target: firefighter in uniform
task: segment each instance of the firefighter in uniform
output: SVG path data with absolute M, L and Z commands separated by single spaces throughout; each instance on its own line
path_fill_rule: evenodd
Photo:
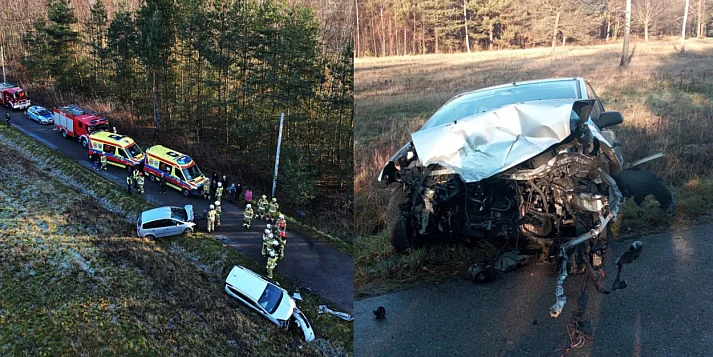
M 277 264 L 277 256 L 276 252 L 272 249 L 270 249 L 266 267 L 268 274 L 268 278 L 273 279 L 273 271 Z
M 107 160 L 106 155 L 101 155 L 100 157 L 101 169 L 105 171 L 107 170 Z
M 274 222 L 276 219 L 277 212 L 279 209 L 279 204 L 277 203 L 277 199 L 273 196 L 272 201 L 269 205 L 268 217 L 266 221 L 269 221 Z
M 223 190 L 222 183 L 220 182 L 217 183 L 216 195 L 216 199 L 217 201 L 221 201 Z
M 214 205 L 210 205 L 209 210 L 207 214 L 208 223 L 207 232 L 210 232 L 215 230 L 215 223 L 216 213 Z
M 210 185 L 205 182 L 204 182 L 202 194 L 204 199 L 209 200 L 210 198 Z
M 262 195 L 262 196 L 258 201 L 258 218 L 263 219 L 265 219 L 266 211 L 268 203 L 266 195 Z
M 138 173 L 138 169 L 137 171 L 134 167 L 132 170 L 133 180 L 133 185 L 135 189 L 137 189 Z
M 131 193 L 131 189 L 133 184 L 133 180 L 131 176 L 132 175 L 127 175 L 126 180 L 127 187 L 127 191 L 130 195 Z
M 268 243 L 272 240 L 274 236 L 271 232 L 270 225 L 267 225 L 267 226 L 264 231 L 263 236 L 262 256 L 266 256 L 268 251 Z
M 244 211 L 244 221 L 243 225 L 246 229 L 250 229 L 250 224 L 254 213 L 251 207 L 251 204 L 247 204 Z
M 144 184 L 145 180 L 143 174 L 144 173 L 139 172 L 137 178 L 137 182 L 138 190 L 139 194 L 143 195 L 144 193 Z
M 222 212 L 221 206 L 221 202 L 218 200 L 219 201 L 215 201 L 216 219 L 216 226 L 220 226 L 220 216 Z

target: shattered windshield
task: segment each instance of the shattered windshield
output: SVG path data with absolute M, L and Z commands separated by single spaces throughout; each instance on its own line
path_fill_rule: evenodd
M 274 313 L 277 309 L 282 298 L 283 292 L 279 288 L 269 283 L 259 299 L 258 303 L 270 314 Z
M 556 81 L 524 84 L 468 93 L 452 99 L 444 105 L 435 113 L 431 117 L 421 129 L 422 130 L 455 121 L 475 114 L 489 111 L 507 105 L 522 102 L 538 100 L 579 98 L 578 82 L 574 80 Z
M 186 180 L 189 181 L 201 176 L 202 174 L 197 165 L 193 165 L 189 167 L 182 169 L 182 171 L 184 175 Z
M 171 218 L 181 221 L 185 222 L 188 221 L 188 217 L 186 209 L 178 207 L 171 207 Z
M 130 157 L 135 157 L 141 154 L 142 152 L 139 146 L 135 143 L 134 144 L 126 148 L 126 150 Z

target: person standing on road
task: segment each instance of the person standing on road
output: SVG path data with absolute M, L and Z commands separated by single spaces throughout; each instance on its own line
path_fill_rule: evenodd
M 160 193 L 166 194 L 166 174 L 163 172 L 162 171 L 159 183 L 160 187 Z
M 251 207 L 251 204 L 247 204 L 244 211 L 244 221 L 243 225 L 246 229 L 250 229 L 250 224 L 254 213 Z
M 251 204 L 252 203 L 252 199 L 253 193 L 249 188 L 246 188 L 245 195 L 245 200 L 247 204 Z
M 240 183 L 237 183 L 236 188 L 236 204 L 239 204 L 240 198 L 241 193 L 242 195 L 242 187 Z
M 138 171 L 136 168 L 132 168 L 132 172 L 134 187 L 136 189 L 138 189 Z
M 211 183 L 210 200 L 214 201 L 215 199 L 215 194 L 217 189 L 217 185 L 218 183 L 216 178 L 211 179 Z M 214 174 L 212 175 L 215 177 L 218 175 Z
M 231 204 L 234 203 L 236 190 L 235 183 L 231 183 L 230 187 L 228 188 L 229 194 L 229 199 Z
M 130 195 L 131 194 L 131 190 L 133 182 L 131 175 L 127 175 L 126 180 L 127 187 L 127 191 Z
M 106 168 L 107 162 L 106 155 L 102 155 L 100 156 L 101 170 L 107 171 L 107 166 Z
M 277 221 L 276 228 L 278 233 L 278 237 L 280 242 L 280 259 L 284 259 L 284 253 L 286 242 L 286 222 L 285 218 L 283 214 L 279 214 L 279 216 Z
M 7 112 L 5 116 L 6 122 L 6 126 L 9 128 L 11 125 L 11 120 L 9 112 L 8 114 Z
M 223 187 L 222 182 L 218 182 L 216 192 L 216 199 L 217 201 L 221 201 L 223 192 Z
M 264 231 L 263 236 L 262 256 L 266 256 L 268 252 L 268 246 L 273 237 L 273 235 L 271 232 L 271 228 L 269 224 L 268 224 Z
M 262 196 L 258 201 L 258 217 L 261 219 L 265 220 L 266 212 L 268 203 L 266 195 L 262 195 Z
M 137 179 L 138 183 L 137 182 L 138 187 L 138 190 L 139 194 L 143 195 L 144 193 L 144 178 L 143 173 L 139 172 L 138 175 Z
M 276 252 L 272 249 L 270 249 L 266 267 L 268 273 L 268 277 L 269 279 L 273 279 L 273 271 L 276 267 L 277 263 L 277 256 Z
M 210 205 L 209 210 L 207 215 L 208 223 L 207 232 L 211 232 L 215 230 L 215 222 L 216 214 L 215 207 L 214 205 Z
M 276 221 L 277 217 L 277 212 L 279 209 L 279 205 L 277 202 L 277 198 L 273 197 L 268 209 L 268 217 L 267 221 L 271 221 L 272 222 Z
M 210 198 L 210 186 L 206 180 L 203 185 L 203 193 L 202 191 L 203 197 L 204 199 L 209 200 Z
M 220 226 L 220 218 L 222 211 L 221 207 L 221 203 L 218 199 L 217 201 L 215 201 L 216 220 L 216 226 Z
M 92 163 L 92 165 L 95 170 L 99 170 L 99 155 L 96 153 L 94 153 L 90 155 L 90 160 Z

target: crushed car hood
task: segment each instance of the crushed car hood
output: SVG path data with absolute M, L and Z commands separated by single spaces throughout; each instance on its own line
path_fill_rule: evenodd
M 572 131 L 571 120 L 573 108 L 576 99 L 546 100 L 518 103 L 505 106 L 483 113 L 478 113 L 458 121 L 415 132 L 411 136 L 415 150 L 424 166 L 439 164 L 460 175 L 465 182 L 476 182 L 494 175 L 532 158 L 568 137 Z M 588 120 L 587 124 L 598 139 L 604 139 L 592 122 Z

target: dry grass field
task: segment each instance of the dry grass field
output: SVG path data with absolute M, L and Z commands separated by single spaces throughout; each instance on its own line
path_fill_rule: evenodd
M 653 202 L 646 202 L 642 208 L 628 201 L 614 229 L 617 237 L 629 236 L 676 228 L 708 220 L 713 212 L 713 40 L 688 40 L 685 54 L 678 53 L 674 39 L 631 43 L 631 64 L 625 68 L 618 67 L 622 44 L 558 48 L 555 56 L 549 56 L 550 49 L 533 49 L 446 55 L 436 55 L 357 59 L 355 63 L 355 224 L 357 231 L 355 283 L 358 295 L 378 294 L 414 281 L 425 281 L 455 274 L 464 274 L 466 266 L 497 249 L 484 242 L 479 250 L 444 246 L 417 250 L 409 255 L 394 255 L 383 229 L 389 188 L 376 181 L 382 165 L 437 108 L 456 94 L 493 85 L 542 78 L 579 76 L 589 80 L 607 109 L 621 111 L 626 121 L 616 129 L 623 146 L 625 159 L 630 162 L 661 151 L 667 156 L 642 166 L 663 177 L 676 190 L 678 215 L 672 219 L 665 216 Z

